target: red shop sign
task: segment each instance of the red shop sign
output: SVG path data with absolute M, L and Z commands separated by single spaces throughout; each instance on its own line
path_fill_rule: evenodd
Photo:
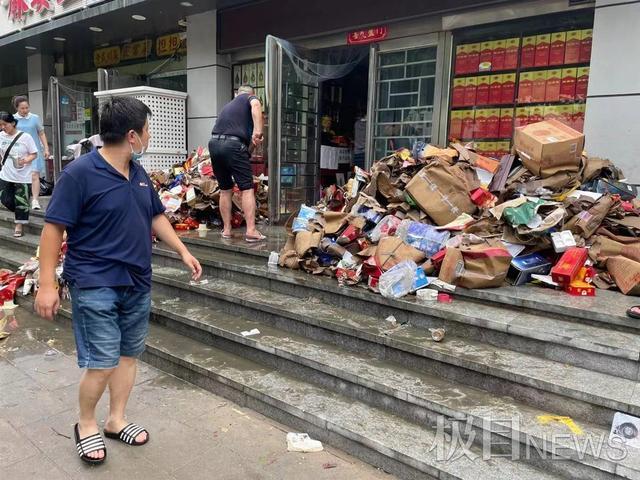
M 385 26 L 380 26 L 349 32 L 347 35 L 347 42 L 349 45 L 364 44 L 376 42 L 383 40 L 387 37 L 388 33 L 388 28 Z

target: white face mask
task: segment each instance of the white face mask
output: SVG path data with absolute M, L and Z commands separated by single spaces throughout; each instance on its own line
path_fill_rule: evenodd
M 131 160 L 134 161 L 139 162 L 142 158 L 146 150 L 140 137 L 137 133 L 138 132 L 134 132 L 139 141 L 141 145 L 141 149 L 140 152 L 135 152 L 133 148 L 133 146 L 131 146 L 131 153 L 132 155 Z

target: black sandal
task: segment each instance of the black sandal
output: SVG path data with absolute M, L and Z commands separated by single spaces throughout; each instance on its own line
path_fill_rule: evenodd
M 109 432 L 104 429 L 104 434 L 107 438 L 116 439 L 121 441 L 129 445 L 136 446 L 140 446 L 146 444 L 149 440 L 149 435 L 148 431 L 144 428 L 134 423 L 131 423 L 126 426 L 118 433 Z M 146 431 L 147 436 L 146 440 L 142 442 L 139 442 L 135 440 L 137 436 Z
M 74 427 L 75 438 L 78 454 L 83 461 L 89 464 L 96 465 L 101 464 L 106 460 L 107 454 L 106 446 L 102 437 L 99 433 L 94 434 L 84 438 L 85 439 L 80 439 L 79 430 L 79 425 L 76 423 Z M 88 456 L 88 454 L 102 449 L 104 452 L 104 458 L 92 458 Z
M 635 319 L 640 319 L 640 306 L 631 306 L 626 312 L 627 316 L 628 316 Z M 637 310 L 637 312 L 634 312 L 634 310 Z

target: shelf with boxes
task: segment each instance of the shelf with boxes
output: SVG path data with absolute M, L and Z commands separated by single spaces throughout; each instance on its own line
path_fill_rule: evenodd
M 523 33 L 499 40 L 460 44 L 456 46 L 450 97 L 449 138 L 475 142 L 477 150 L 486 153 L 500 154 L 509 152 L 514 128 L 550 118 L 560 120 L 578 130 L 582 130 L 589 73 L 592 29 L 573 29 L 530 35 Z

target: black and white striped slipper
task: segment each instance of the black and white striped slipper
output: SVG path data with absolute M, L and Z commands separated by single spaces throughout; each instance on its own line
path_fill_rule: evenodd
M 103 430 L 106 437 L 119 440 L 129 445 L 138 446 L 146 444 L 149 440 L 149 434 L 147 430 L 134 423 L 130 423 L 125 427 L 118 433 L 114 433 Z M 143 432 L 147 432 L 147 437 L 145 441 L 141 442 L 138 442 L 135 440 L 137 436 Z
M 79 425 L 75 423 L 74 431 L 77 450 L 79 457 L 85 462 L 94 465 L 102 464 L 106 460 L 107 454 L 106 446 L 102 437 L 99 433 L 94 434 L 84 438 L 85 439 L 80 439 L 79 430 Z M 104 452 L 104 458 L 92 458 L 88 456 L 88 454 L 102 449 Z

